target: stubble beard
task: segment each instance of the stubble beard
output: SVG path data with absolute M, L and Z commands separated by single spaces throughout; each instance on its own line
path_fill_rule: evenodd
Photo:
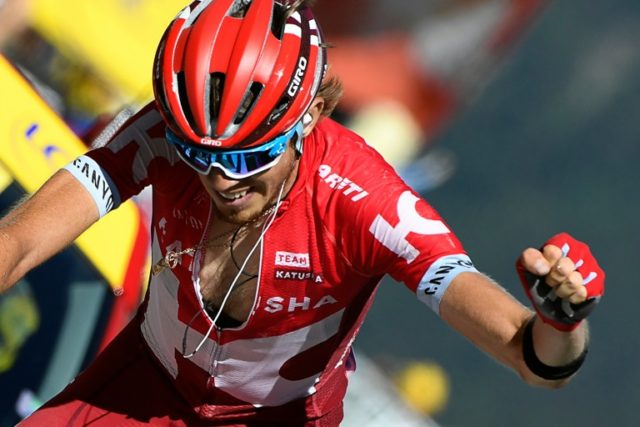
M 221 212 L 214 202 L 213 205 L 217 217 L 226 222 L 239 226 L 245 226 L 253 223 L 257 223 L 260 219 L 269 215 L 276 205 L 276 204 L 280 202 L 279 198 L 283 199 L 293 186 L 296 177 L 294 173 L 296 170 L 298 159 L 295 155 L 290 164 L 289 170 L 283 182 L 277 187 L 276 191 L 272 194 L 267 203 L 257 212 L 247 213 L 248 209 L 241 210 L 236 212 L 227 213 Z M 286 188 L 288 183 L 290 183 L 289 188 Z M 281 193 L 284 186 L 284 190 Z

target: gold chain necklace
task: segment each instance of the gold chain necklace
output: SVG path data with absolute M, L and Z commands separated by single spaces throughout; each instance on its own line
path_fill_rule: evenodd
M 221 244 L 211 245 L 211 243 L 222 238 L 239 233 L 243 230 L 247 230 L 249 226 L 256 223 L 273 212 L 276 206 L 271 206 L 257 217 L 241 225 L 236 229 L 228 230 L 195 246 L 179 251 L 168 250 L 165 256 L 152 266 L 151 273 L 154 277 L 167 268 L 172 269 L 176 267 L 183 255 L 193 255 L 198 251 L 207 247 L 213 247 L 230 246 L 232 243 L 226 240 Z

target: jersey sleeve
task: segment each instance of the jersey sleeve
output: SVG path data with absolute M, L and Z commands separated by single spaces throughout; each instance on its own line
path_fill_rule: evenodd
M 358 227 L 362 251 L 358 256 L 364 268 L 373 272 L 388 274 L 396 280 L 403 283 L 415 293 L 416 297 L 439 314 L 439 304 L 448 286 L 459 273 L 467 271 L 477 271 L 462 245 L 449 226 L 433 207 L 402 183 L 389 183 L 383 188 L 373 187 L 369 203 L 363 204 L 360 216 L 363 220 Z
M 79 180 L 92 196 L 102 216 L 133 196 L 140 193 L 144 188 L 163 176 L 163 166 L 172 166 L 179 162 L 178 154 L 168 144 L 164 137 L 164 124 L 153 104 L 149 104 L 126 122 L 110 142 L 103 147 L 94 149 L 76 159 L 64 168 Z
M 353 266 L 364 274 L 381 277 L 388 274 L 395 280 L 403 283 L 424 303 L 438 314 L 440 301 L 450 283 L 459 273 L 467 271 L 477 271 L 457 237 L 436 210 L 404 183 L 389 164 L 371 148 L 361 146 L 349 151 L 349 155 L 331 157 L 320 167 L 319 175 L 325 187 L 332 191 L 334 202 L 329 204 L 334 212 L 332 216 L 342 250 Z

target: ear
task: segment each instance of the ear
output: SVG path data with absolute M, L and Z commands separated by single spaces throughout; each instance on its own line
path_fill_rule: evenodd
M 303 117 L 302 121 L 304 129 L 303 132 L 303 136 L 305 137 L 309 135 L 317 123 L 320 119 L 324 106 L 324 99 L 320 97 L 316 97 L 312 102 L 307 112 Z

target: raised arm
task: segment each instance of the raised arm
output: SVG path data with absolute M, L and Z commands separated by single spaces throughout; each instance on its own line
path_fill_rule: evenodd
M 30 270 L 67 246 L 99 218 L 98 208 L 87 190 L 66 170 L 60 170 L 54 175 L 32 196 L 25 200 L 0 220 L 0 288 L 0 292 L 9 288 Z
M 563 242 L 554 241 L 541 251 L 531 248 L 524 251 L 518 263 L 520 273 L 528 295 L 536 308 L 537 314 L 522 305 L 492 280 L 482 274 L 471 272 L 461 273 L 454 279 L 443 297 L 440 307 L 441 316 L 453 327 L 485 351 L 517 372 L 527 383 L 549 387 L 559 387 L 566 383 L 580 366 L 585 357 L 588 343 L 588 332 L 584 319 L 598 301 L 604 287 L 604 275 L 589 252 L 579 252 L 572 260 L 561 247 Z M 574 248 L 587 247 L 566 235 L 560 235 L 563 241 L 569 241 Z M 542 282 L 545 289 L 537 288 Z

